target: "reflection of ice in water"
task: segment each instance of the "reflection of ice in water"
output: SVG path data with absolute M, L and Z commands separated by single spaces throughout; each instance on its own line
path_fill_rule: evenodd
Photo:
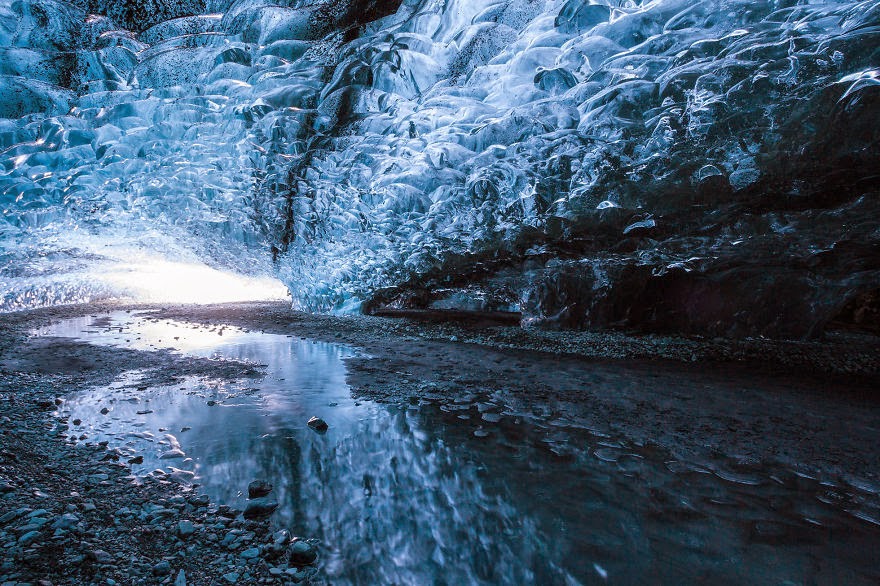
M 86 317 L 70 319 L 36 331 L 37 335 L 81 338 L 95 344 L 117 346 L 141 350 L 149 350 L 159 348 L 170 348 L 196 356 L 209 356 L 213 349 L 222 346 L 228 346 L 232 340 L 245 334 L 244 330 L 230 326 L 204 326 L 166 320 L 160 320 L 125 312 L 115 312 L 100 318 Z M 260 336 L 253 336 L 251 341 L 258 340 Z
M 503 393 L 461 405 L 383 406 L 351 399 L 343 359 L 353 351 L 340 346 L 219 326 L 196 326 L 118 313 L 108 319 L 72 320 L 46 330 L 43 334 L 77 336 L 93 342 L 149 349 L 173 346 L 193 355 L 243 360 L 267 365 L 267 377 L 226 383 L 193 379 L 171 387 L 141 389 L 135 372 L 110 387 L 80 392 L 67 403 L 71 419 L 82 418 L 90 441 L 108 439 L 112 446 L 135 446 L 146 457 L 139 473 L 170 466 L 195 472 L 205 492 L 220 501 L 243 507 L 247 483 L 258 477 L 272 482 L 281 507 L 272 519 L 298 534 L 322 539 L 322 574 L 332 584 L 564 584 L 644 581 L 677 584 L 702 580 L 717 583 L 872 583 L 877 577 L 876 528 L 841 510 L 849 507 L 877 518 L 875 510 L 841 488 L 779 470 L 732 471 L 706 464 L 669 461 L 668 456 L 581 429 L 563 414 L 525 409 Z M 160 458 L 171 446 L 163 436 L 173 434 L 190 460 Z M 331 429 L 323 436 L 305 425 L 312 414 L 327 419 Z M 489 431 L 489 437 L 474 437 L 478 425 Z

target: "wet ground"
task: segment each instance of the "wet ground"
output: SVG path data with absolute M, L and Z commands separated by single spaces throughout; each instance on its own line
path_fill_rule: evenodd
M 428 340 L 413 331 L 363 330 L 357 337 L 322 322 L 266 320 L 271 311 L 252 316 L 190 313 L 190 320 L 173 311 L 95 313 L 34 330 L 46 352 L 73 339 L 112 348 L 139 351 L 169 349 L 191 356 L 252 366 L 251 377 L 192 376 L 161 384 L 134 367 L 108 385 L 73 390 L 57 414 L 74 423 L 71 432 L 145 458 L 133 471 L 143 476 L 160 467 L 182 482 L 196 483 L 216 501 L 244 507 L 247 482 L 259 478 L 271 482 L 281 506 L 273 518 L 276 525 L 321 540 L 320 579 L 334 584 L 431 583 L 439 584 L 716 583 L 874 584 L 880 580 L 880 484 L 877 477 L 878 403 L 868 383 L 776 377 L 721 365 L 684 366 L 665 363 L 595 361 Z M 326 419 L 330 429 L 322 435 L 305 424 L 312 415 Z

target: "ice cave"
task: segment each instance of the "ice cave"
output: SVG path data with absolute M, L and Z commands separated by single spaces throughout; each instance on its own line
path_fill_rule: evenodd
M 0 0 L 0 585 L 173 584 L 877 584 L 880 580 L 880 37 L 880 0 Z

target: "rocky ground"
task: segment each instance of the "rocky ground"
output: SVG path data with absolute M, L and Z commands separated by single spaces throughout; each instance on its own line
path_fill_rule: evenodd
M 876 424 L 878 344 L 865 337 L 811 343 L 688 339 L 524 330 L 518 328 L 418 323 L 377 318 L 306 316 L 279 304 L 148 308 L 155 316 L 201 323 L 220 323 L 351 344 L 370 355 L 349 359 L 349 383 L 355 393 L 380 401 L 405 401 L 420 397 L 447 399 L 504 387 L 512 400 L 554 404 L 581 418 L 590 428 L 619 434 L 637 442 L 656 442 L 675 456 L 692 457 L 719 451 L 734 457 L 779 461 L 809 471 L 835 475 L 871 492 L 879 485 L 880 457 L 873 448 L 880 439 Z M 58 416 L 67 393 L 93 385 L 107 384 L 128 370 L 142 370 L 146 384 L 165 384 L 191 374 L 224 379 L 261 376 L 255 365 L 190 358 L 165 350 L 148 352 L 93 346 L 72 340 L 29 337 L 29 331 L 58 319 L 119 309 L 113 306 L 71 307 L 0 315 L 0 548 L 0 585 L 44 584 L 279 584 L 309 581 L 318 545 L 271 525 L 271 516 L 249 519 L 222 503 L 212 503 L 195 488 L 160 470 L 138 480 L 131 475 L 129 458 L 78 433 L 76 423 Z M 271 512 L 271 493 L 254 502 Z
M 293 330 L 304 336 L 331 341 L 340 341 L 366 347 L 384 337 L 458 342 L 496 349 L 600 360 L 635 360 L 733 364 L 764 372 L 822 375 L 850 375 L 871 379 L 880 373 L 880 337 L 846 332 L 829 333 L 825 339 L 808 341 L 759 338 L 737 339 L 654 335 L 633 335 L 616 331 L 588 331 L 554 330 L 459 322 L 427 322 L 366 316 L 318 316 L 290 311 L 282 302 L 194 306 L 167 306 L 153 312 L 158 317 L 216 323 L 229 323 L 272 331 Z
M 43 324 L 47 316 L 34 314 L 5 320 L 0 351 L 0 538 L 0 585 L 164 584 L 278 584 L 303 582 L 309 577 L 316 554 L 315 546 L 271 525 L 267 514 L 248 519 L 241 512 L 210 500 L 172 474 L 159 470 L 139 480 L 131 475 L 130 466 L 139 458 L 127 458 L 103 444 L 94 444 L 77 431 L 78 422 L 55 417 L 69 391 L 108 382 L 125 370 L 144 369 L 150 384 L 165 384 L 192 373 L 220 379 L 259 376 L 253 365 L 183 358 L 167 351 L 139 352 L 97 347 L 64 339 L 26 338 L 27 327 Z M 251 501 L 268 513 L 273 509 L 270 495 Z

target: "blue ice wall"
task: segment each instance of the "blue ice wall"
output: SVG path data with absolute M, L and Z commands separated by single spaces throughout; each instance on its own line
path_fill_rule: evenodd
M 241 272 L 280 274 L 301 309 L 393 306 L 522 310 L 530 323 L 567 327 L 617 326 L 726 335 L 814 336 L 834 322 L 871 327 L 880 287 L 880 213 L 877 192 L 880 2 L 688 0 L 625 1 L 461 0 L 314 2 L 248 0 L 192 2 L 76 3 L 35 0 L 0 5 L 0 254 L 6 307 L 100 296 L 89 277 L 96 267 L 123 261 L 130 247 L 203 260 Z

